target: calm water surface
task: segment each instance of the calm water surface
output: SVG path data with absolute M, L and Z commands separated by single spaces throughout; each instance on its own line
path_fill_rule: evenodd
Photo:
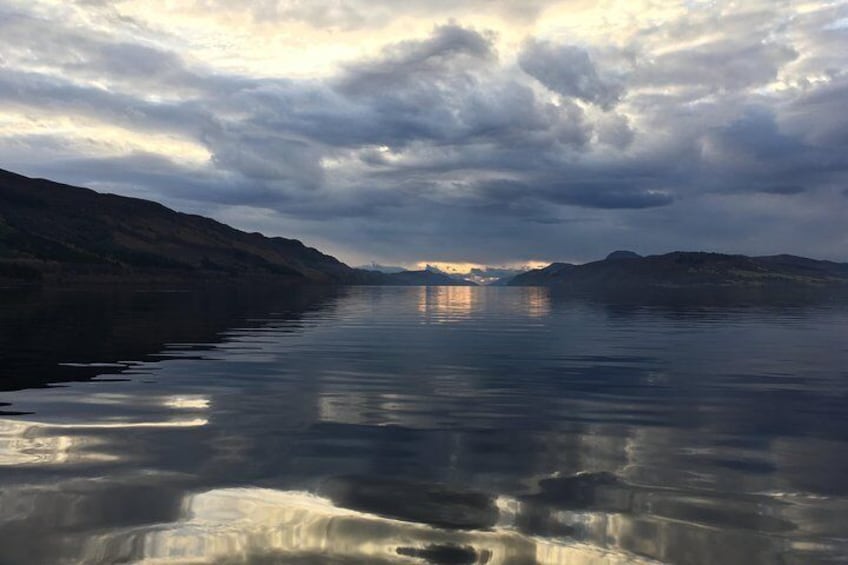
M 106 563 L 493 564 L 797 564 L 848 563 L 848 308 L 839 305 L 625 306 L 560 299 L 543 289 L 442 287 L 160 292 L 0 292 L 0 564 Z

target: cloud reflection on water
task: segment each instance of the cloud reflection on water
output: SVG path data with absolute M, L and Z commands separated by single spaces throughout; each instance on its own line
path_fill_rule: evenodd
M 477 563 L 495 565 L 549 564 L 600 565 L 647 564 L 653 561 L 616 551 L 610 551 L 582 543 L 548 541 L 531 538 L 516 531 L 497 528 L 489 531 L 455 531 L 391 519 L 338 507 L 329 500 L 304 492 L 249 488 L 214 490 L 188 496 L 183 502 L 184 519 L 176 523 L 94 539 L 91 556 L 108 547 L 112 557 L 153 565 L 178 562 L 193 563 L 248 562 L 267 556 L 275 562 L 301 562 L 311 556 L 327 563 L 443 563 L 448 561 L 426 559 L 427 555 L 436 556 L 440 551 L 459 559 L 450 563 Z
M 0 466 L 41 465 L 69 465 L 82 463 L 114 461 L 120 459 L 120 455 L 100 450 L 109 444 L 106 438 L 95 435 L 96 431 L 115 430 L 168 428 L 174 429 L 199 427 L 208 424 L 208 419 L 202 417 L 170 418 L 158 421 L 131 420 L 118 416 L 95 421 L 71 422 L 44 422 L 22 419 L 0 418 Z M 176 409 L 200 409 L 208 407 L 208 399 L 175 397 L 165 399 L 161 404 Z M 113 399 L 108 404 L 122 406 Z
M 4 394 L 12 409 L 33 413 L 0 419 L 0 546 L 7 561 L 28 563 L 144 561 L 155 563 L 390 563 L 629 563 L 638 557 L 672 563 L 816 563 L 848 553 L 841 530 L 848 507 L 845 413 L 840 411 L 846 353 L 839 334 L 848 319 L 842 310 L 635 308 L 561 301 L 541 289 L 462 289 L 458 299 L 420 289 L 357 289 L 316 309 L 307 301 L 277 304 L 272 314 L 201 329 L 201 340 L 185 333 L 164 355 L 126 366 L 122 382 L 103 380 Z M 423 317 L 451 320 L 451 325 L 421 323 Z M 106 359 L 131 359 L 119 349 Z

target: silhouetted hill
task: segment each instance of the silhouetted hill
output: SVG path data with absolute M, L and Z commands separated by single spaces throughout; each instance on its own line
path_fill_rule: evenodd
M 581 265 L 555 263 L 547 267 L 518 275 L 509 282 L 510 286 L 547 286 L 587 293 L 630 292 L 644 290 L 700 289 L 705 290 L 761 289 L 765 290 L 848 289 L 848 264 L 784 255 L 756 257 L 699 252 L 675 252 L 667 254 L 642 257 L 618 254 L 604 260 Z
M 381 284 L 381 274 L 355 269 L 296 240 L 243 232 L 208 218 L 177 212 L 151 201 L 99 193 L 91 190 L 23 176 L 0 170 L 0 278 L 23 280 L 62 280 L 77 278 L 100 280 L 112 278 L 175 278 L 268 276 L 307 281 Z
M 606 260 L 638 259 L 643 257 L 642 256 L 634 252 L 626 250 L 618 250 L 609 254 L 606 258 Z
M 244 284 L 204 284 L 188 286 L 181 291 L 146 291 L 120 285 L 81 286 L 70 290 L 47 287 L 27 287 L 3 290 L 0 300 L 0 391 L 10 390 L 121 373 L 131 368 L 136 361 L 150 361 L 167 355 L 168 344 L 191 344 L 197 355 L 214 348 L 214 344 L 226 339 L 226 329 L 259 327 L 282 319 L 296 325 L 305 314 L 334 308 L 337 299 L 346 295 L 350 289 L 334 285 L 302 285 L 296 289 L 270 281 L 266 284 L 252 280 Z M 0 400 L 0 414 L 4 404 Z
M 534 269 L 518 275 L 499 285 L 503 286 L 552 286 L 562 279 L 563 275 L 568 272 L 577 267 L 577 265 L 566 263 L 552 263 L 546 267 L 539 269 Z

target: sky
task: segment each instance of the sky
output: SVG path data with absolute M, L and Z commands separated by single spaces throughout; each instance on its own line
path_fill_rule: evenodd
M 351 264 L 501 266 L 594 260 L 618 248 L 646 254 L 691 249 L 750 254 L 791 253 L 848 262 L 848 1 L 802 0 L 462 0 L 0 0 L 0 168 L 125 195 L 154 199 L 179 210 L 207 215 L 242 229 L 297 238 Z

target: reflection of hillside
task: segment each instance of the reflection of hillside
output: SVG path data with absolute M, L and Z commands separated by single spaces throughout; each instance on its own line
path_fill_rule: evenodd
M 254 284 L 250 286 L 212 286 L 172 292 L 152 292 L 115 287 L 100 287 L 70 291 L 46 290 L 27 290 L 5 291 L 0 299 L 0 391 L 40 386 L 46 383 L 88 379 L 99 374 L 121 372 L 126 361 L 144 360 L 163 351 L 168 344 L 213 344 L 220 341 L 222 332 L 234 326 L 247 327 L 260 324 L 249 320 L 255 317 L 267 318 L 271 312 L 295 322 L 303 313 L 324 308 L 345 290 L 331 287 L 274 287 Z

